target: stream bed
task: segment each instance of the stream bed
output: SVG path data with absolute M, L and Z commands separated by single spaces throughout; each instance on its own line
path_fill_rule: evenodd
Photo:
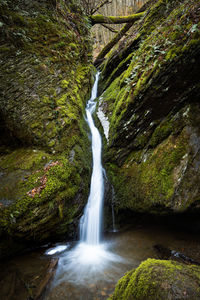
M 138 266 L 144 260 L 148 258 L 159 258 L 154 246 L 156 244 L 161 244 L 165 247 L 178 251 L 200 262 L 200 238 L 198 233 L 187 233 L 184 231 L 176 230 L 163 225 L 146 223 L 131 227 L 125 229 L 115 233 L 108 233 L 103 242 L 110 257 L 106 259 L 106 262 L 102 260 L 96 269 L 90 274 L 80 270 L 80 274 L 85 277 L 78 282 L 75 278 L 69 276 L 67 262 L 65 260 L 66 272 L 61 274 L 62 280 L 57 280 L 61 278 L 56 275 L 57 279 L 52 281 L 43 299 L 48 300 L 65 300 L 69 299 L 78 300 L 94 300 L 107 299 L 110 294 L 114 291 L 114 287 L 119 278 L 127 271 Z M 43 279 L 48 268 L 49 262 L 52 258 L 57 258 L 61 261 L 71 253 L 70 244 L 66 244 L 69 246 L 64 252 L 50 256 L 45 254 L 47 248 L 42 248 L 36 251 L 16 257 L 6 262 L 1 263 L 0 268 L 0 300 L 20 300 L 31 299 L 29 294 L 36 295 L 41 282 Z M 60 268 L 58 263 L 57 271 Z

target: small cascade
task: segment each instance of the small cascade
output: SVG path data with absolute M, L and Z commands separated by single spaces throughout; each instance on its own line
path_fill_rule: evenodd
M 97 89 L 98 85 L 99 73 L 97 73 L 94 85 L 92 90 L 92 94 L 90 99 L 87 104 L 86 110 L 87 122 L 91 131 L 92 141 L 93 168 L 91 180 L 90 192 L 87 204 L 83 215 L 80 222 L 80 240 L 90 245 L 98 245 L 100 241 L 101 226 L 102 214 L 102 208 L 104 193 L 103 174 L 103 170 L 101 160 L 102 143 L 100 134 L 98 130 L 95 126 L 93 121 L 92 114 L 95 110 L 96 104 L 95 100 L 97 96 Z

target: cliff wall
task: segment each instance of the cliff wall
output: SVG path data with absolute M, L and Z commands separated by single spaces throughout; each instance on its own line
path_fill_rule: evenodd
M 1 64 L 0 77 L 0 131 L 1 135 L 0 144 L 0 217 L 1 255 L 20 250 L 28 245 L 38 244 L 62 237 L 73 237 L 77 229 L 77 222 L 87 199 L 91 166 L 90 144 L 87 134 L 87 127 L 83 116 L 86 101 L 89 95 L 92 82 L 91 47 L 89 28 L 85 15 L 78 4 L 74 1 L 28 1 L 24 0 L 8 1 L 0 0 L 0 58 Z
M 147 3 L 146 16 L 134 26 L 119 47 L 110 53 L 101 68 L 102 72 L 102 78 L 100 88 L 103 92 L 101 102 L 101 108 L 110 121 L 109 140 L 105 159 L 110 179 L 114 186 L 117 198 L 115 206 L 119 209 L 130 209 L 134 211 L 159 213 L 180 212 L 199 208 L 200 191 L 199 187 L 200 177 L 199 165 L 200 161 L 199 101 L 200 91 L 199 79 L 200 75 L 199 65 L 200 43 L 200 10 L 199 1 L 151 1 Z

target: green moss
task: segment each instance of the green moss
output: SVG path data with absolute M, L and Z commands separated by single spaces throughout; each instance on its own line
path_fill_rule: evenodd
M 59 0 L 57 4 L 59 9 L 54 8 L 54 2 L 44 1 L 38 5 L 38 1 L 34 1 L 30 6 L 20 2 L 20 5 L 16 5 L 15 1 L 7 1 L 7 5 L 0 4 L 0 22 L 2 23 L 0 40 L 1 48 L 6 50 L 0 52 L 0 58 L 2 62 L 1 75 L 5 79 L 0 84 L 0 89 L 7 91 L 0 102 L 1 119 L 6 120 L 6 131 L 16 142 L 16 147 L 20 144 L 24 145 L 24 149 L 17 149 L 1 156 L 0 163 L 4 179 L 0 184 L 0 194 L 6 196 L 0 210 L 0 231 L 7 239 L 11 236 L 28 241 L 40 243 L 60 235 L 74 234 L 68 224 L 74 221 L 75 216 L 80 215 L 88 195 L 91 166 L 91 154 L 88 150 L 90 146 L 87 134 L 87 126 L 84 120 L 84 108 L 91 89 L 91 75 L 93 68 L 91 64 L 91 42 L 88 29 L 88 22 L 75 2 L 72 6 L 71 0 L 66 3 Z M 10 181 L 12 181 L 12 193 L 6 191 Z M 3 129 L 5 124 L 1 124 Z M 76 12 L 72 11 L 72 7 Z
M 140 264 L 140 265 L 137 269 L 127 273 L 125 276 L 120 279 L 116 287 L 113 295 L 108 300 L 119 300 L 117 299 L 126 300 L 141 300 L 146 299 L 153 300 L 174 298 L 178 296 L 183 298 L 185 294 L 192 299 L 197 299 L 194 297 L 198 297 L 200 292 L 199 286 L 200 276 L 200 268 L 197 266 L 188 266 L 172 261 L 168 261 L 152 259 L 149 259 Z M 188 283 L 189 278 L 192 278 L 193 284 Z
M 71 81 L 62 80 L 61 83 L 61 87 L 63 88 L 67 88 L 69 86 L 70 82 Z
M 63 96 L 58 99 L 57 98 L 57 102 L 56 100 L 58 106 L 63 105 L 65 105 L 67 101 L 67 96 L 65 93 Z
M 133 210 L 157 212 L 161 208 L 166 211 L 171 209 L 184 210 L 192 203 L 192 196 L 189 192 L 191 181 L 187 184 L 187 192 L 181 183 L 185 175 L 183 169 L 190 164 L 190 139 L 183 127 L 192 123 L 192 118 L 181 118 L 177 112 L 181 110 L 183 103 L 199 98 L 199 85 L 197 63 L 200 46 L 199 31 L 200 26 L 199 21 L 193 19 L 192 15 L 199 7 L 198 1 L 193 2 L 183 1 L 156 1 L 149 9 L 148 13 L 144 19 L 138 26 L 134 26 L 129 38 L 117 50 L 110 54 L 103 66 L 103 72 L 102 89 L 106 88 L 104 93 L 102 106 L 110 121 L 108 153 L 105 154 L 108 162 L 108 170 L 118 198 L 119 208 L 129 208 Z M 198 181 L 199 175 L 197 170 L 195 174 L 191 172 Z
M 42 158 L 43 164 L 37 162 L 32 169 L 31 174 L 26 177 L 26 179 L 20 180 L 17 184 L 17 190 L 21 195 L 12 205 L 6 208 L 0 210 L 1 218 L 0 227 L 2 228 L 11 234 L 18 232 L 18 234 L 22 235 L 22 223 L 23 225 L 23 232 L 29 232 L 31 226 L 32 233 L 29 233 L 29 240 L 34 235 L 41 241 L 45 236 L 38 236 L 41 224 L 43 224 L 54 218 L 55 211 L 57 208 L 60 219 L 66 219 L 69 213 L 68 210 L 74 202 L 75 197 L 79 190 L 82 180 L 81 175 L 84 170 L 86 183 L 89 178 L 88 178 L 81 162 L 78 163 L 79 156 L 77 155 L 73 165 L 63 156 L 57 157 L 57 161 L 55 161 L 55 157 L 47 155 L 49 160 L 51 158 L 49 165 Z M 45 207 L 48 207 L 48 213 L 47 218 L 43 216 Z M 88 186 L 85 186 L 85 188 L 82 192 L 85 197 L 88 192 Z M 77 213 L 75 209 L 69 219 L 73 218 L 73 214 Z M 76 209 L 80 209 L 77 205 Z M 15 221 L 13 224 L 13 217 Z M 26 169 L 28 166 L 26 163 Z
M 77 50 L 77 45 L 74 43 L 70 43 L 69 46 L 71 49 L 72 50 Z
M 170 120 L 164 120 L 155 130 L 153 134 L 149 143 L 150 146 L 154 147 L 161 143 L 162 141 L 168 137 L 173 130 L 173 126 L 174 126 L 173 122 Z
M 122 76 L 117 78 L 114 85 L 126 86 L 126 90 L 132 91 L 131 97 L 123 96 L 129 98 L 127 102 L 121 99 L 124 97 L 117 97 L 114 106 L 115 116 L 111 125 L 111 131 L 113 136 L 113 131 L 119 131 L 118 126 L 126 111 L 123 106 L 128 107 L 128 102 L 133 103 L 141 100 L 137 99 L 151 84 L 153 78 L 159 77 L 168 60 L 172 61 L 184 54 L 186 46 L 188 52 L 195 40 L 198 44 L 196 37 L 191 32 L 191 26 L 188 31 L 187 28 L 189 20 L 192 22 L 191 16 L 189 14 L 190 8 L 188 8 L 189 5 L 185 0 L 178 4 L 171 1 L 157 1 L 155 5 L 151 7 L 150 11 L 145 20 L 140 34 L 143 39 L 141 40 L 139 49 L 131 53 L 116 67 L 114 66 L 113 74 L 120 69 L 120 64 L 124 64 L 127 58 L 133 57 L 129 66 Z M 104 74 L 109 67 L 109 59 L 104 65 Z M 166 18 L 164 21 L 160 16 L 164 14 Z M 111 78 L 105 78 L 104 81 L 108 80 L 110 84 Z M 153 28 L 148 26 L 153 23 Z M 175 23 L 176 18 L 178 18 L 178 22 Z M 180 18 L 178 16 L 180 15 L 185 17 Z M 198 5 L 196 1 L 194 5 Z M 104 84 L 107 88 L 107 83 Z M 195 8 L 192 6 L 191 10 Z M 173 42 L 175 38 L 176 43 Z M 117 77 L 113 75 L 112 78 Z M 186 29 L 188 33 L 186 35 Z
M 59 215 L 62 220 L 63 218 L 63 205 L 60 204 L 58 207 L 59 209 Z
M 143 150 L 132 152 L 119 170 L 115 165 L 108 165 L 108 173 L 115 188 L 116 194 L 119 200 L 118 208 L 127 208 L 139 211 L 150 211 L 154 212 L 154 207 L 159 206 L 163 206 L 166 210 L 174 205 L 173 200 L 177 178 L 174 178 L 174 170 L 180 163 L 187 151 L 187 135 L 184 130 L 176 139 L 171 136 L 153 150 L 148 152 L 143 157 Z M 142 140 L 140 143 L 141 147 L 144 145 Z
M 46 163 L 50 156 L 49 154 L 45 152 L 40 150 L 32 149 L 21 148 L 21 149 L 16 150 L 11 153 L 10 154 L 1 156 L 0 160 L 1 168 L 6 170 L 7 171 L 11 171 L 20 169 L 23 170 L 28 170 L 38 168 Z

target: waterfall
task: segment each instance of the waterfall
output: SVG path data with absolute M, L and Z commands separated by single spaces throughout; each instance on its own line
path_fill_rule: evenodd
M 97 96 L 98 81 L 99 77 L 99 73 L 97 73 L 92 91 L 91 97 L 87 104 L 86 109 L 87 122 L 89 126 L 91 132 L 92 140 L 92 149 L 93 165 L 93 169 L 91 179 L 90 192 L 85 210 L 80 222 L 80 237 L 81 241 L 91 245 L 95 245 L 99 244 L 100 240 L 101 227 L 102 211 L 104 193 L 103 174 L 103 170 L 101 160 L 101 153 L 102 145 L 101 138 L 100 134 L 98 130 L 95 126 L 92 116 L 96 106 L 95 100 Z
M 110 280 L 110 275 L 107 276 L 105 271 L 108 266 L 116 272 L 115 263 L 122 261 L 121 257 L 108 251 L 110 244 L 102 241 L 100 242 L 101 229 L 104 192 L 103 174 L 105 172 L 102 166 L 101 159 L 102 142 L 100 134 L 93 121 L 92 115 L 95 110 L 96 104 L 95 100 L 97 96 L 97 92 L 99 73 L 97 73 L 91 95 L 86 107 L 86 112 L 87 122 L 91 131 L 92 143 L 93 168 L 92 172 L 89 197 L 88 198 L 88 202 L 85 208 L 84 213 L 80 221 L 80 240 L 73 249 L 68 249 L 68 245 L 60 245 L 47 251 L 46 254 L 52 255 L 59 252 L 64 251 L 60 256 L 53 285 L 57 285 L 65 281 L 72 282 L 79 285 L 94 282 L 101 279 L 104 280 L 106 275 L 108 280 Z

